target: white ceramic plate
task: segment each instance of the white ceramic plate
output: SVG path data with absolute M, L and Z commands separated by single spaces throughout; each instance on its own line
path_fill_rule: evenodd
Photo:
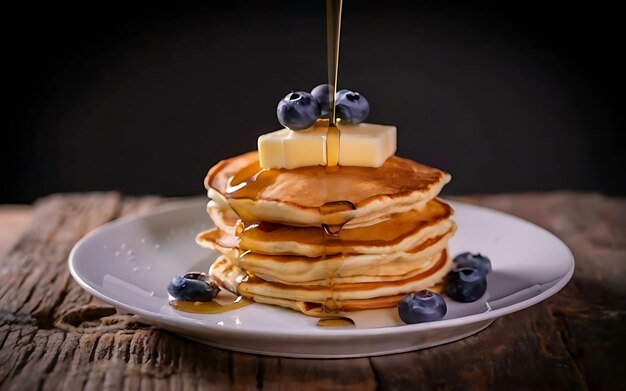
M 450 202 L 456 211 L 457 233 L 450 243 L 451 255 L 466 251 L 479 252 L 490 257 L 494 271 L 488 275 L 488 291 L 482 299 L 474 303 L 462 304 L 448 300 L 448 312 L 442 321 L 404 326 L 393 309 L 355 313 L 356 328 L 317 327 L 317 319 L 290 310 L 256 303 L 223 314 L 194 314 L 179 312 L 169 307 L 166 287 L 172 276 L 194 270 L 206 271 L 216 254 L 195 245 L 195 233 L 213 226 L 206 213 L 204 199 L 178 203 L 145 216 L 119 220 L 96 229 L 77 243 L 69 256 L 69 265 L 72 276 L 86 290 L 100 299 L 156 325 L 200 342 L 225 349 L 277 356 L 329 358 L 382 355 L 421 349 L 461 339 L 484 329 L 496 318 L 531 306 L 558 292 L 571 278 L 574 268 L 573 256 L 567 247 L 551 233 L 526 221 L 500 212 L 456 202 Z

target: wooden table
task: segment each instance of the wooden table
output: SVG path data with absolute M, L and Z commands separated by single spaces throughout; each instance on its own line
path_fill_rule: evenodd
M 609 198 L 598 194 L 558 193 L 462 197 L 462 200 L 502 210 L 532 221 L 553 232 L 568 244 L 576 257 L 576 271 L 572 282 L 556 296 L 536 306 L 499 319 L 485 331 L 461 341 L 417 352 L 370 358 L 322 360 L 275 358 L 226 351 L 197 344 L 143 323 L 132 315 L 122 313 L 90 296 L 71 279 L 66 264 L 68 253 L 77 240 L 95 227 L 121 216 L 143 213 L 166 201 L 156 197 L 128 198 L 116 193 L 100 193 L 50 196 L 35 202 L 31 212 L 9 207 L 0 208 L 0 236 L 16 235 L 30 218 L 30 223 L 12 249 L 0 262 L 0 389 L 14 390 L 57 389 L 135 389 L 150 390 L 212 388 L 221 389 L 399 389 L 615 389 L 624 387 L 626 337 L 626 199 Z

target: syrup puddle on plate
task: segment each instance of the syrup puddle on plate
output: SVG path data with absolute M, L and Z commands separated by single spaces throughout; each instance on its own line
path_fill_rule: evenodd
M 348 328 L 352 328 L 356 327 L 354 321 L 348 317 L 338 316 L 333 316 L 329 317 L 324 317 L 318 320 L 317 325 L 319 327 L 335 327 Z
M 223 313 L 244 307 L 252 303 L 253 301 L 243 297 L 230 294 L 225 295 L 221 294 L 218 297 L 211 301 L 205 302 L 197 302 L 177 300 L 170 300 L 169 303 L 170 307 L 176 310 L 183 312 L 199 314 L 216 314 Z

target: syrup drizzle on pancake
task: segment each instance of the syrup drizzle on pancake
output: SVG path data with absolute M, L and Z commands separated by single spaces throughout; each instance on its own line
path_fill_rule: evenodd
M 243 155 L 220 162 L 209 171 L 206 180 L 207 188 L 212 188 L 229 199 L 267 200 L 287 203 L 306 208 L 319 208 L 328 203 L 344 202 L 352 205 L 356 208 L 383 195 L 394 198 L 403 196 L 416 191 L 422 192 L 447 179 L 447 174 L 440 170 L 395 156 L 390 157 L 381 167 L 323 166 L 310 166 L 291 169 L 264 169 L 260 167 L 257 152 L 250 152 Z
M 258 223 L 244 223 L 245 228 L 239 232 L 238 239 L 240 248 L 259 252 L 259 248 L 252 248 L 254 242 L 295 242 L 300 244 L 317 246 L 321 248 L 319 256 L 340 253 L 342 248 L 353 246 L 382 247 L 397 243 L 426 227 L 447 219 L 452 215 L 452 209 L 446 204 L 438 200 L 433 200 L 428 203 L 425 208 L 391 216 L 387 219 L 376 224 L 364 227 L 344 230 L 341 225 L 325 225 L 321 227 L 294 227 L 282 224 L 262 222 Z

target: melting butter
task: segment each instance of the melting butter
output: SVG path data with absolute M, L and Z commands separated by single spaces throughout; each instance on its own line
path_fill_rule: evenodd
M 289 169 L 308 166 L 331 166 L 380 167 L 391 156 L 395 153 L 397 141 L 396 127 L 392 126 L 364 123 L 356 125 L 340 125 L 336 127 L 329 127 L 327 122 L 320 121 L 313 127 L 303 131 L 293 131 L 289 129 L 280 130 L 260 136 L 258 142 L 259 161 L 261 168 L 270 169 L 284 168 Z

